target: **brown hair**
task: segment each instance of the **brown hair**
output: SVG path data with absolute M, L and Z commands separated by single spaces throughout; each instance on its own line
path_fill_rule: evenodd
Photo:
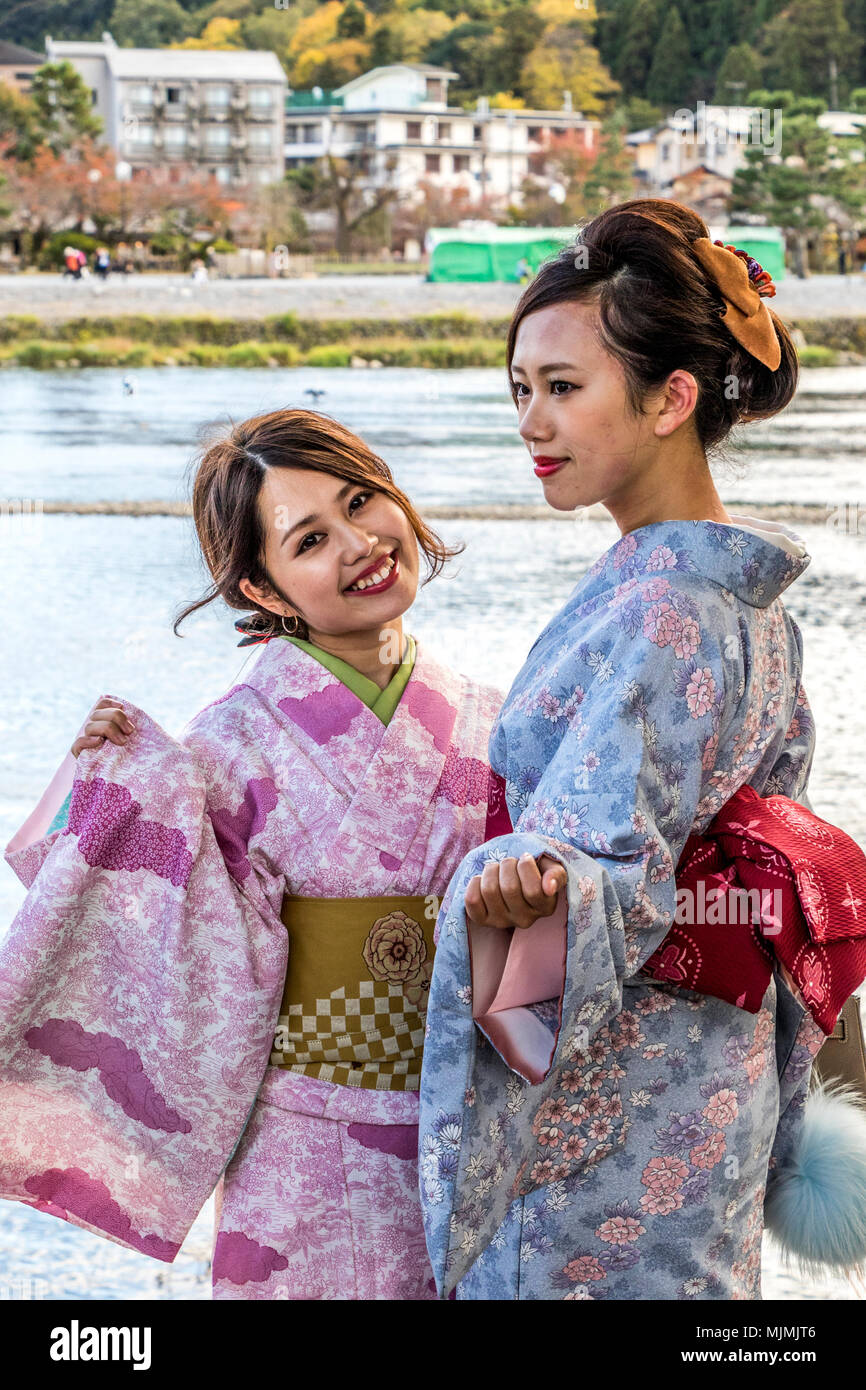
M 628 403 L 635 415 L 641 413 L 643 397 L 679 368 L 692 372 L 700 388 L 693 419 L 703 449 L 720 445 L 735 424 L 770 417 L 784 408 L 795 395 L 799 369 L 797 351 L 782 321 L 771 315 L 781 348 L 781 363 L 773 372 L 744 349 L 720 320 L 726 304 L 689 244 L 710 234 L 701 216 L 680 203 L 657 199 L 634 199 L 605 210 L 582 227 L 576 240 L 543 265 L 521 296 L 508 327 L 507 350 L 509 377 L 519 325 L 528 313 L 566 301 L 589 301 L 597 304 L 602 346 L 623 365 Z M 737 396 L 730 397 L 729 382 L 736 382 Z
M 449 548 L 425 523 L 395 481 L 388 466 L 356 434 L 326 415 L 302 409 L 282 409 L 233 425 L 228 433 L 205 446 L 195 463 L 191 508 L 202 555 L 213 580 L 209 593 L 180 610 L 172 626 L 176 636 L 179 624 L 193 612 L 220 597 L 231 608 L 257 611 L 256 632 L 266 636 L 284 632 L 280 616 L 251 601 L 239 589 L 239 580 L 246 578 L 256 587 L 269 588 L 277 598 L 292 603 L 268 574 L 264 561 L 266 535 L 258 503 L 262 485 L 270 468 L 314 469 L 385 494 L 404 511 L 430 568 L 425 584 L 439 572 L 446 561 L 464 550 L 463 544 Z M 308 625 L 299 617 L 295 635 L 308 640 Z

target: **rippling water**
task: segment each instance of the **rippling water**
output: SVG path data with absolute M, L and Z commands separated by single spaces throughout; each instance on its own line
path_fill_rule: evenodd
M 542 501 L 515 428 L 515 413 L 499 371 L 242 371 L 157 369 L 133 374 L 135 393 L 123 395 L 122 372 L 2 373 L 0 497 L 75 500 L 184 497 L 183 472 L 200 428 L 230 410 L 235 420 L 280 405 L 309 404 L 306 387 L 325 387 L 319 406 L 357 430 L 392 466 L 398 481 L 421 505 Z M 256 651 L 238 650 L 230 611 L 217 604 L 188 620 L 182 641 L 170 632 L 175 609 L 206 588 L 189 519 L 46 515 L 0 518 L 0 580 L 6 600 L 0 649 L 0 843 L 5 844 L 36 802 L 96 697 L 107 691 L 131 699 L 172 733 L 232 683 Z M 819 738 L 809 793 L 818 813 L 840 822 L 866 847 L 866 749 L 859 722 L 866 665 L 866 496 L 859 448 L 866 428 L 866 370 L 848 368 L 806 372 L 797 399 L 780 418 L 742 433 L 730 449 L 720 488 L 729 503 L 863 504 L 859 535 L 812 524 L 798 527 L 813 557 L 810 569 L 787 591 L 786 604 L 805 634 L 805 687 L 815 712 Z M 507 689 L 536 635 L 591 563 L 618 535 L 613 522 L 475 521 L 435 522 L 445 541 L 465 540 L 466 552 L 420 593 L 406 625 L 452 665 Z M 208 1298 L 212 1203 L 207 1203 L 175 1266 L 164 1266 L 26 1208 L 0 1202 L 0 1297 Z M 851 1297 L 847 1285 L 785 1281 L 771 1263 L 765 1297 Z M 0 867 L 0 933 L 12 919 L 24 890 L 4 863 Z

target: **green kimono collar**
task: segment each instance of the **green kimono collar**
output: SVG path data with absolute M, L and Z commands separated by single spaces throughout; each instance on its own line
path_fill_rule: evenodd
M 416 644 L 411 634 L 407 634 L 405 650 L 403 660 L 388 685 L 383 689 L 344 660 L 303 639 L 286 635 L 286 639 L 315 658 L 355 694 L 385 725 L 389 723 L 398 705 L 413 668 L 416 654 Z

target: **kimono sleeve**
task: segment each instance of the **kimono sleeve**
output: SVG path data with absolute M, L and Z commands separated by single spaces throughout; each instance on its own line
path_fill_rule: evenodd
M 78 762 L 70 750 L 64 756 L 35 807 L 5 848 L 3 857 L 25 886 L 29 888 L 56 839 L 56 833 L 63 830 L 67 824 L 73 784 Z M 84 719 L 74 739 L 83 733 L 88 719 Z
M 260 866 L 240 885 L 228 871 L 211 822 L 208 779 L 194 754 L 128 701 L 121 702 L 137 731 L 124 748 L 111 743 L 80 753 L 75 771 L 67 827 L 38 842 L 39 863 L 22 906 L 0 946 L 0 1196 L 27 1204 L 160 1260 L 171 1262 L 238 1143 L 267 1066 L 285 973 L 286 932 L 270 908 Z M 26 843 L 5 858 L 28 853 Z
M 741 672 L 725 636 L 738 628 L 721 598 L 699 607 L 685 588 L 675 601 L 682 621 L 663 627 L 666 609 L 648 613 L 634 631 L 602 612 L 580 626 L 583 641 L 559 662 L 540 716 L 525 699 L 520 714 L 529 723 L 526 740 L 544 766 L 513 833 L 490 841 L 464 858 L 448 890 L 430 993 L 421 1094 L 421 1181 L 429 1248 L 440 1289 L 453 1285 L 503 1221 L 510 1200 L 554 1178 L 569 1178 L 620 1143 L 624 1111 L 610 1078 L 600 1092 L 612 1115 L 610 1126 L 585 1125 L 573 1138 L 568 1155 L 557 1166 L 545 1146 L 542 1105 L 563 1085 L 568 1094 L 592 1085 L 591 1039 L 623 1009 L 623 986 L 656 949 L 673 923 L 676 906 L 675 866 L 696 821 L 709 820 L 725 796 L 703 803 L 706 769 L 713 769 L 718 741 L 736 712 Z M 522 971 L 509 981 L 489 928 L 467 930 L 464 901 L 467 884 L 489 858 L 516 856 L 547 854 L 567 868 L 567 883 L 556 912 L 519 935 L 528 954 L 533 933 L 546 942 L 545 992 L 521 998 Z M 559 713 L 558 741 L 545 759 L 545 718 Z M 457 1153 L 444 1154 L 440 1129 L 453 1125 Z M 519 773 L 509 766 L 512 786 Z

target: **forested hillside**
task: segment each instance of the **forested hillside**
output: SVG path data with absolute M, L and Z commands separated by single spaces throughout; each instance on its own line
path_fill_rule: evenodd
M 97 39 L 108 28 L 119 45 L 273 49 L 282 61 L 294 89 L 333 88 L 375 65 L 403 60 L 448 65 L 461 75 L 450 91 L 454 103 L 471 102 L 482 92 L 505 104 L 560 107 L 564 90 L 570 92 L 575 107 L 596 115 L 625 100 L 636 115 L 705 101 L 737 102 L 754 89 L 784 89 L 844 106 L 852 89 L 866 85 L 866 0 L 632 0 L 365 0 L 275 0 L 266 6 L 256 0 L 13 0 L 0 18 L 0 38 L 43 50 L 44 36 Z

